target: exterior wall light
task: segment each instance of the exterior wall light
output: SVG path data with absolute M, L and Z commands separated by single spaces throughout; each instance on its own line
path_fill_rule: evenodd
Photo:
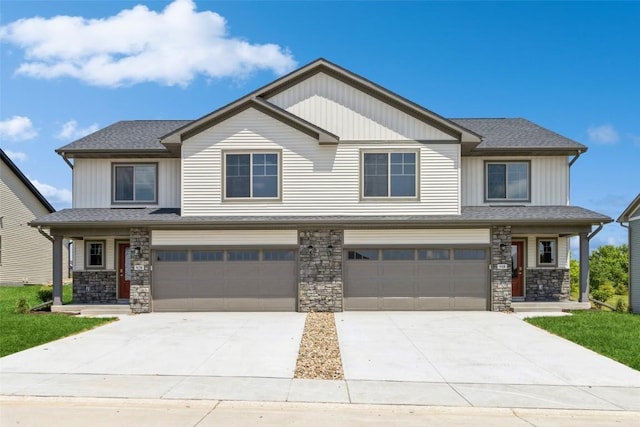
M 141 248 L 138 246 L 134 248 L 133 252 L 134 256 L 139 257 L 141 256 Z

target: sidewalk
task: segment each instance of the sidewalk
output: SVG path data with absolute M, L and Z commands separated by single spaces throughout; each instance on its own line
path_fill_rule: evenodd
M 429 407 L 404 405 L 352 405 L 305 403 L 239 402 L 211 400 L 172 400 L 108 399 L 16 397 L 2 396 L 0 400 L 0 425 L 37 426 L 41 425 L 70 427 L 90 425 L 94 427 L 121 425 L 150 426 L 196 426 L 201 427 L 226 425 L 241 426 L 284 426 L 303 425 L 307 427 L 376 426 L 476 426 L 537 426 L 582 427 L 618 425 L 638 425 L 640 421 L 640 412 L 627 412 L 519 409 Z

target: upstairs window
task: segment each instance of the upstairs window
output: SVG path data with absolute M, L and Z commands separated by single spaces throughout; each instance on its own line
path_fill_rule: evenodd
M 227 153 L 225 156 L 225 196 L 227 199 L 242 198 L 279 198 L 279 153 L 251 153 L 235 154 Z
M 113 167 L 113 203 L 156 203 L 157 183 L 157 164 L 115 164 Z
M 362 172 L 363 178 L 363 198 L 370 198 L 387 197 L 392 198 L 415 198 L 417 193 L 416 152 L 364 152 L 362 160 L 363 168 Z
M 530 187 L 529 174 L 529 162 L 486 162 L 486 201 L 529 201 L 530 197 L 529 192 Z

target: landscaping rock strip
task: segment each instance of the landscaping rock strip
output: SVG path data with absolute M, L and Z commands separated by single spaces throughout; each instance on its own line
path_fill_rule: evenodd
M 344 377 L 338 339 L 335 324 L 334 314 L 325 312 L 321 313 L 311 312 L 307 314 L 304 330 L 299 351 L 295 372 L 295 378 L 312 379 L 340 380 L 345 378 Z

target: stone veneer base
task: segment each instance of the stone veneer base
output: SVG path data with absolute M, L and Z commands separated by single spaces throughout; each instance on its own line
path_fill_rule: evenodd
M 112 270 L 89 270 L 85 271 L 73 271 L 73 302 L 77 304 L 113 304 L 117 303 L 116 278 L 116 271 Z

